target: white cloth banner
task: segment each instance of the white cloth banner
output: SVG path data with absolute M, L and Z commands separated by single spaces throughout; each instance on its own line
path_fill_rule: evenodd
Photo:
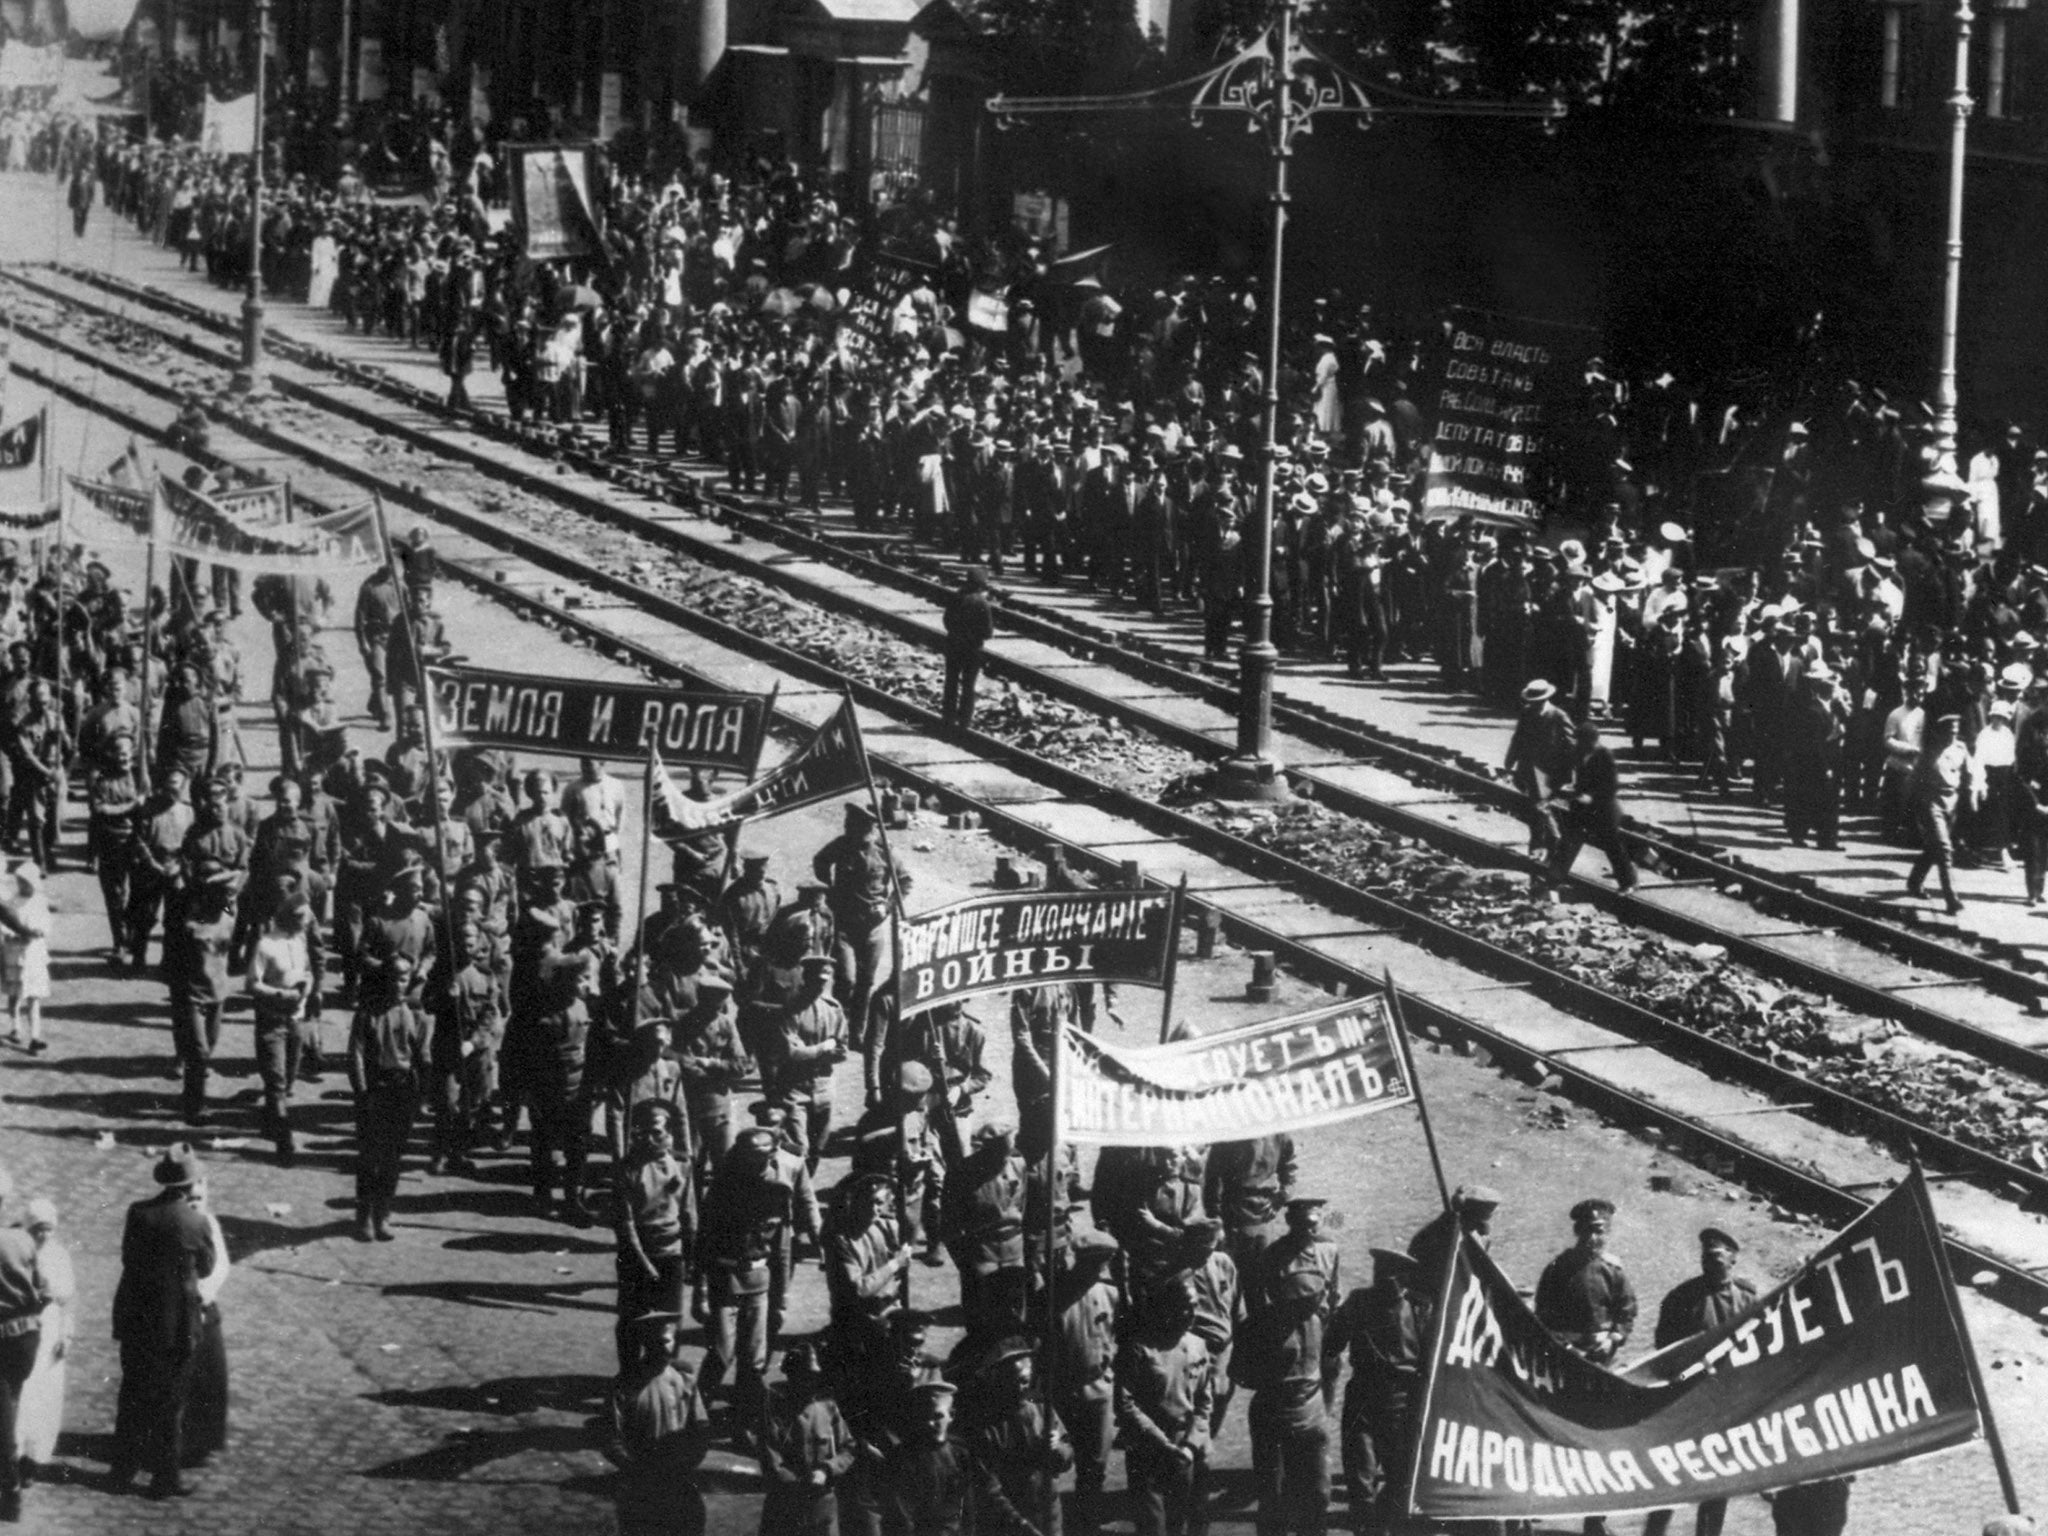
M 256 133 L 256 97 L 253 92 L 228 102 L 219 102 L 208 96 L 205 102 L 200 144 L 205 153 L 227 155 L 254 154 Z

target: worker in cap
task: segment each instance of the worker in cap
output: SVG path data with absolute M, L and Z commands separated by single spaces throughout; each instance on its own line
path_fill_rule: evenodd
M 1672 1289 L 1661 1302 L 1655 1333 L 1655 1347 L 1660 1350 L 1694 1336 L 1718 1329 L 1749 1309 L 1757 1299 L 1756 1286 L 1735 1272 L 1742 1244 L 1725 1230 L 1710 1225 L 1699 1232 L 1700 1272 Z M 1726 1517 L 1727 1499 L 1709 1499 L 1697 1505 L 1694 1536 L 1720 1536 Z M 1668 1509 L 1651 1512 L 1644 1527 L 1645 1536 L 1666 1536 L 1674 1513 Z
M 1492 1220 L 1502 1202 L 1501 1193 L 1485 1184 L 1459 1185 L 1453 1193 L 1450 1206 L 1417 1231 L 1408 1243 L 1407 1252 L 1433 1280 L 1440 1280 L 1451 1259 L 1458 1234 L 1468 1234 L 1482 1250 L 1490 1249 Z
M 799 1133 L 807 1165 L 814 1176 L 830 1128 L 833 1111 L 831 1081 L 835 1068 L 848 1056 L 848 1018 L 831 992 L 836 963 L 830 955 L 806 955 L 801 963 L 801 985 L 796 995 L 775 1009 L 770 1027 L 764 1033 L 765 1048 L 761 1063 L 764 1088 L 770 1101 L 793 1112 L 792 1127 Z

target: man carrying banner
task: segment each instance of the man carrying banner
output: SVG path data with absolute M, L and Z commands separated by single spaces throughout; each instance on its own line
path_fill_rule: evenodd
M 1741 1244 L 1719 1228 L 1707 1227 L 1700 1232 L 1701 1273 L 1669 1291 L 1660 1307 L 1654 1344 L 1660 1350 L 1690 1337 L 1718 1329 L 1749 1309 L 1757 1298 L 1754 1284 L 1734 1273 Z M 1693 1536 L 1720 1536 L 1725 1522 L 1728 1500 L 1711 1498 L 1698 1504 Z M 1654 1510 L 1646 1520 L 1643 1536 L 1664 1536 L 1671 1526 L 1672 1510 Z
M 1576 1238 L 1575 1244 L 1552 1260 L 1539 1279 L 1534 1301 L 1535 1316 L 1566 1346 L 1595 1364 L 1606 1366 L 1626 1343 L 1636 1320 L 1637 1302 L 1633 1287 L 1620 1261 L 1607 1252 L 1607 1238 L 1616 1206 L 1610 1201 L 1596 1197 L 1576 1204 L 1570 1212 Z M 1609 1529 L 1604 1518 L 1595 1515 L 1584 1520 L 1584 1536 L 1607 1536 Z
M 1326 1371 L 1332 1379 L 1347 1351 L 1352 1374 L 1344 1395 L 1340 1423 L 1341 1454 L 1353 1531 L 1362 1536 L 1408 1528 L 1404 1515 L 1414 1451 L 1415 1419 L 1427 1359 L 1435 1272 L 1405 1253 L 1375 1248 L 1372 1285 L 1354 1289 L 1333 1314 L 1325 1342 Z
M 888 852 L 871 806 L 863 803 L 846 806 L 844 833 L 824 846 L 813 859 L 813 874 L 829 889 L 837 934 L 840 984 L 851 1034 L 863 1058 L 866 1102 L 871 1105 L 880 1098 L 880 1065 L 885 1043 L 873 1004 L 877 986 L 894 962 L 889 923 L 893 901 L 911 890 L 910 874 Z

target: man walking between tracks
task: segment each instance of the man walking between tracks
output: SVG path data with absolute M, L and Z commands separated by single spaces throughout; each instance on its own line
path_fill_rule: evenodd
M 1557 847 L 1561 838 L 1558 799 L 1571 775 L 1576 756 L 1576 731 L 1570 716 L 1554 702 L 1556 689 L 1549 681 L 1539 678 L 1528 683 L 1522 692 L 1522 709 L 1503 765 L 1515 786 L 1529 800 L 1524 812 L 1531 829 L 1531 856 L 1544 856 Z
M 1626 894 L 1634 889 L 1637 877 L 1621 825 L 1618 768 L 1612 752 L 1601 739 L 1598 724 L 1586 719 L 1576 726 L 1577 747 L 1571 779 L 1558 829 L 1558 840 L 1548 859 L 1547 882 L 1552 891 L 1567 878 L 1582 847 L 1589 842 L 1608 856 L 1617 889 Z
M 945 674 L 942 715 L 946 724 L 964 729 L 971 727 L 977 683 L 982 668 L 985 645 L 993 634 L 994 618 L 986 575 L 977 568 L 968 572 L 962 584 L 946 602 L 943 619 L 946 637 L 944 650 Z

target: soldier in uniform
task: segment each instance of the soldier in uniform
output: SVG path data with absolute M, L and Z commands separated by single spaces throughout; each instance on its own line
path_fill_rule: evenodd
M 1211 1441 L 1220 1433 L 1234 1389 L 1229 1372 L 1236 1331 L 1245 1318 L 1240 1269 L 1230 1254 L 1220 1246 L 1221 1225 L 1209 1217 L 1191 1218 L 1184 1229 L 1186 1247 L 1183 1261 L 1194 1306 L 1191 1328 L 1208 1345 L 1215 1377 L 1211 1423 Z
M 1373 1285 L 1354 1289 L 1333 1313 L 1324 1343 L 1327 1376 L 1333 1381 L 1347 1351 L 1351 1368 L 1340 1417 L 1340 1446 L 1353 1530 L 1359 1536 L 1374 1536 L 1408 1527 L 1405 1512 L 1414 1447 L 1415 1420 L 1429 1341 L 1429 1325 L 1434 1299 L 1432 1271 L 1423 1261 L 1393 1250 L 1373 1249 Z
M 127 959 L 128 918 L 138 835 L 136 821 L 144 799 L 136 763 L 133 736 L 122 734 L 109 739 L 103 760 L 92 768 L 88 785 L 88 850 L 103 896 L 111 937 L 110 957 L 117 966 Z
M 1261 1536 L 1319 1536 L 1325 1527 L 1329 1497 L 1328 1428 L 1324 1388 L 1324 1342 L 1328 1321 L 1340 1297 L 1340 1261 L 1335 1245 L 1320 1236 L 1323 1198 L 1294 1196 L 1286 1204 L 1287 1231 L 1264 1251 L 1247 1288 L 1247 1319 L 1234 1356 L 1235 1380 L 1253 1393 L 1248 1415 L 1259 1504 L 1257 1527 Z
M 762 1060 L 764 1086 L 771 1102 L 787 1110 L 802 1112 L 797 1122 L 808 1167 L 814 1174 L 832 1123 L 831 1076 L 847 1053 L 847 1018 L 829 992 L 835 962 L 829 956 L 807 956 L 802 963 L 804 989 L 782 1013 L 775 1033 L 767 1037 Z
M 368 708 L 377 730 L 387 729 L 387 661 L 392 631 L 401 623 L 402 609 L 398 586 L 387 563 L 378 565 L 366 579 L 359 590 L 354 619 L 354 633 L 369 681 L 370 691 Z
M 194 886 L 179 904 L 179 917 L 167 926 L 163 970 L 169 987 L 172 1030 L 183 1080 L 182 1115 L 189 1126 L 204 1124 L 210 1061 L 218 1045 L 227 984 L 228 951 L 232 928 L 232 871 L 224 871 Z
M 942 1379 L 922 1380 L 913 1388 L 918 1406 L 911 1434 L 889 1458 L 882 1472 L 884 1496 L 881 1527 L 886 1536 L 965 1536 L 970 1529 L 970 1499 L 973 1475 L 970 1457 L 953 1434 L 955 1387 Z
M 783 1382 L 769 1395 L 763 1416 L 758 1452 L 764 1489 L 760 1536 L 808 1536 L 815 1532 L 836 1536 L 839 1529 L 839 1488 L 854 1466 L 857 1442 L 819 1367 L 815 1347 L 800 1343 L 786 1352 Z
M 1114 1395 L 1120 1294 L 1111 1277 L 1117 1250 L 1113 1241 L 1101 1234 L 1085 1233 L 1076 1238 L 1072 1248 L 1072 1265 L 1055 1279 L 1054 1326 L 1049 1352 L 1050 1383 L 1055 1410 L 1068 1431 L 1074 1455 L 1076 1520 L 1073 1536 L 1096 1536 L 1102 1519 L 1102 1499 L 1109 1457 L 1115 1438 Z
M 1757 1296 L 1755 1284 L 1735 1273 L 1741 1244 L 1722 1229 L 1707 1227 L 1700 1232 L 1700 1273 L 1678 1285 L 1666 1295 L 1660 1307 L 1654 1343 L 1659 1350 L 1693 1336 L 1719 1328 L 1753 1306 Z M 1693 1536 L 1721 1536 L 1726 1517 L 1727 1499 L 1709 1499 L 1697 1505 Z M 1671 1526 L 1672 1510 L 1653 1511 L 1646 1520 L 1643 1536 L 1664 1536 Z
M 1285 1202 L 1291 1194 L 1296 1174 L 1296 1150 L 1291 1136 L 1281 1135 L 1214 1144 L 1208 1150 L 1203 1177 L 1202 1201 L 1204 1210 L 1222 1224 L 1225 1246 L 1240 1272 L 1248 1270 L 1280 1230 Z
M 1051 1414 L 1035 1383 L 1036 1362 L 1032 1343 L 1023 1337 L 1002 1341 L 977 1372 L 975 1409 L 967 1443 L 975 1474 L 975 1536 L 1038 1536 L 1059 1531 L 1057 1479 L 1072 1465 L 1073 1456 L 1056 1413 Z
M 864 1113 L 855 1128 L 853 1160 L 855 1171 L 887 1179 L 896 1201 L 904 1242 L 912 1248 L 923 1247 L 926 1264 L 941 1265 L 940 1238 L 947 1159 L 928 1108 L 934 1087 L 931 1071 L 920 1061 L 904 1061 L 898 1066 L 882 1103 Z
M 781 906 L 780 886 L 767 876 L 768 855 L 744 855 L 741 860 L 741 875 L 721 893 L 713 906 L 712 917 L 725 932 L 742 975 L 751 972 L 758 961 L 770 929 Z
M 630 1125 L 631 1146 L 613 1170 L 618 1310 L 617 1338 L 622 1374 L 631 1367 L 631 1320 L 649 1310 L 681 1312 L 695 1224 L 695 1202 L 686 1164 L 676 1156 L 681 1115 L 674 1105 L 648 1099 L 635 1106 Z
M 561 1216 L 576 1226 L 587 1226 L 591 1219 L 584 1197 L 589 1111 L 584 1088 L 590 1018 L 583 991 L 594 967 L 589 954 L 550 947 L 538 958 L 536 1007 L 519 1079 L 532 1115 L 531 1169 L 534 1204 L 546 1213 L 557 1185 L 561 1191 Z M 560 934 L 560 916 L 547 914 L 555 923 L 554 934 Z
M 901 1064 L 916 1062 L 928 1069 L 933 1085 L 932 1118 L 952 1161 L 964 1156 L 971 1143 L 976 1100 L 990 1088 L 992 1073 L 986 1064 L 986 1036 L 960 1003 L 954 1001 L 915 1015 L 895 1027 L 882 1068 L 885 1083 L 898 1080 Z
M 694 974 L 691 1001 L 670 1023 L 671 1048 L 681 1072 L 684 1098 L 700 1187 L 729 1151 L 736 1135 L 731 1106 L 732 1089 L 749 1073 L 752 1063 L 739 1036 L 730 980 L 706 967 Z
M 451 924 L 452 952 L 450 972 L 439 992 L 433 1051 L 434 1150 L 427 1172 L 475 1172 L 469 1156 L 482 1138 L 497 1086 L 499 1056 L 506 1027 L 497 981 L 488 971 L 488 937 L 479 925 L 459 917 Z
M 735 1375 L 732 1399 L 738 1424 L 755 1423 L 768 1363 L 771 1304 L 783 1288 L 794 1192 L 771 1171 L 777 1144 L 775 1133 L 757 1127 L 743 1132 L 713 1177 L 703 1203 L 697 1268 L 705 1283 L 711 1316 L 702 1380 L 705 1392 L 717 1392 L 730 1372 Z
M 612 1399 L 613 1435 L 604 1452 L 621 1469 L 614 1498 L 620 1536 L 703 1536 L 706 1509 L 694 1479 L 710 1442 L 709 1418 L 694 1375 L 675 1356 L 677 1314 L 654 1311 L 634 1319 L 633 1334 L 639 1351 L 634 1368 L 620 1378 Z
M 1207 1527 L 1207 1462 L 1212 1411 L 1213 1371 L 1206 1346 L 1192 1328 L 1193 1301 L 1184 1279 L 1175 1276 L 1142 1299 L 1133 1330 L 1116 1355 L 1114 1366 L 1115 1417 L 1125 1454 L 1126 1481 L 1135 1507 L 1137 1536 L 1191 1536 Z
M 841 1370 L 854 1375 L 879 1364 L 887 1357 L 891 1318 L 901 1307 L 906 1275 L 913 1251 L 897 1221 L 895 1189 L 884 1175 L 869 1173 L 855 1175 L 843 1185 L 823 1242 L 835 1356 Z
M 1023 1325 L 1028 1281 L 1024 1263 L 1024 1161 L 1016 1149 L 1013 1127 L 992 1122 L 977 1129 L 975 1145 L 967 1159 L 949 1172 L 943 1215 L 943 1238 L 960 1276 L 962 1305 L 969 1337 L 990 1338 Z
M 1535 1316 L 1565 1345 L 1597 1365 L 1607 1365 L 1627 1342 L 1636 1320 L 1637 1302 L 1633 1287 L 1620 1261 L 1607 1252 L 1607 1238 L 1616 1206 L 1606 1199 L 1584 1199 L 1570 1211 L 1577 1242 L 1548 1263 L 1539 1280 L 1534 1301 Z M 1606 1536 L 1608 1528 L 1603 1517 L 1591 1516 L 1584 1523 L 1585 1536 Z
M 390 1206 L 398 1185 L 403 1154 L 419 1104 L 428 1063 L 429 1027 L 425 1016 L 411 1002 L 413 966 L 409 954 L 394 950 L 365 973 L 363 994 L 356 1012 L 349 1042 L 349 1078 L 356 1102 L 358 1155 L 356 1179 L 355 1236 L 358 1241 L 391 1241 Z
M 145 965 L 149 940 L 160 910 L 168 922 L 174 919 L 184 885 L 184 842 L 196 815 L 186 796 L 191 777 L 183 768 L 174 767 L 159 779 L 160 789 L 137 813 L 126 937 L 130 962 L 138 971 Z

